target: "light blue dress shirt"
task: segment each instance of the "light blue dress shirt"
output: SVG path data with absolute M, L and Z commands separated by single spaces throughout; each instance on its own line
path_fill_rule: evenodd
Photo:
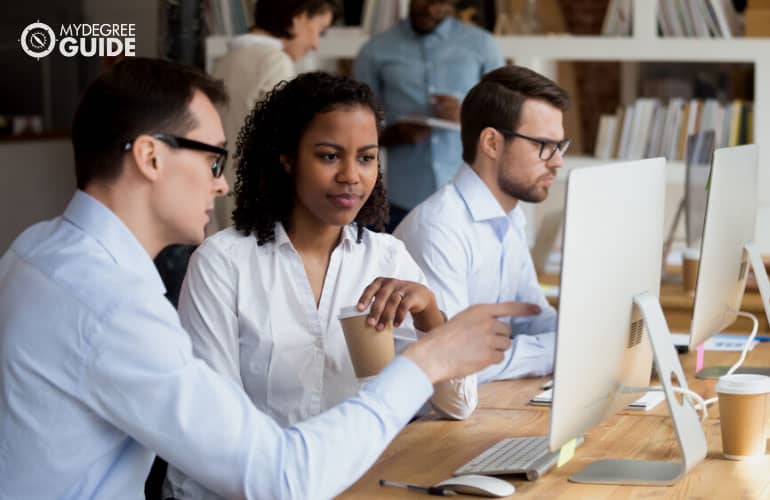
M 181 327 L 176 312 L 164 296 L 164 287 L 148 254 L 116 214 L 84 192 L 77 192 L 62 217 L 35 225 L 20 235 L 0 261 L 0 498 L 9 500 L 61 498 L 142 499 L 144 483 L 155 453 L 226 498 L 328 498 L 340 492 L 362 474 L 432 393 L 432 386 L 422 371 L 408 359 L 399 357 L 351 399 L 311 419 L 284 429 L 256 409 L 236 383 L 213 372 L 204 362 L 193 357 L 189 338 Z
M 472 304 L 511 301 L 531 302 L 542 307 L 538 316 L 512 318 L 513 342 L 503 361 L 479 372 L 478 379 L 481 384 L 492 380 L 544 375 L 552 372 L 557 312 L 547 301 L 539 285 L 526 238 L 526 222 L 522 209 L 518 206 L 506 214 L 486 185 L 468 165 L 464 164 L 457 173 L 452 183 L 446 185 L 411 212 L 396 229 L 394 235 L 404 241 L 409 251 L 423 270 L 441 308 L 451 317 Z
M 414 32 L 408 19 L 369 40 L 360 51 L 353 69 L 355 78 L 369 84 L 384 105 L 387 123 L 392 124 L 402 116 L 409 114 L 432 115 L 430 96 L 434 94 L 451 94 L 461 100 L 482 75 L 503 65 L 504 61 L 493 37 L 483 30 L 466 24 L 448 16 L 431 34 L 419 35 Z M 433 193 L 452 178 L 462 157 L 460 132 L 434 128 L 429 139 L 414 145 L 404 145 L 387 148 L 387 188 L 390 202 L 405 209 L 411 209 Z

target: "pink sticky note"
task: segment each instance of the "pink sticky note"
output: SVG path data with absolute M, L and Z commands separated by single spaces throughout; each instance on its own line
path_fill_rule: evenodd
M 695 369 L 696 373 L 702 370 L 704 362 L 704 353 L 705 349 L 704 344 L 706 343 L 701 343 L 696 349 L 696 365 Z

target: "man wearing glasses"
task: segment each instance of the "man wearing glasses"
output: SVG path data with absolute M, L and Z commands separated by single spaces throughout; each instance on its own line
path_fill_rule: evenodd
M 411 212 L 393 234 L 403 240 L 412 255 L 423 270 L 442 310 L 450 317 L 468 306 L 479 303 L 519 300 L 535 303 L 542 308 L 539 316 L 511 319 L 514 336 L 512 346 L 503 361 L 480 372 L 477 377 L 480 383 L 492 380 L 544 375 L 552 371 L 556 323 L 556 312 L 547 302 L 539 285 L 526 239 L 525 220 L 519 201 L 538 203 L 546 198 L 569 145 L 569 140 L 564 138 L 563 113 L 568 105 L 568 97 L 564 90 L 548 79 L 526 68 L 507 66 L 486 74 L 468 94 L 462 104 L 461 120 L 464 163 L 453 180 Z
M 72 129 L 78 189 L 62 216 L 27 229 L 0 260 L 0 499 L 48 498 L 143 499 L 144 482 L 156 453 L 200 483 L 225 498 L 331 498 L 356 480 L 432 394 L 434 383 L 466 375 L 499 361 L 510 344 L 510 327 L 494 317 L 537 313 L 535 305 L 495 304 L 471 308 L 409 346 L 353 398 L 309 420 L 284 429 L 254 407 L 242 388 L 194 357 L 190 340 L 170 303 L 163 296 L 165 290 L 151 259 L 170 243 L 200 244 L 216 197 L 228 191 L 222 174 L 226 158 L 224 129 L 214 105 L 226 99 L 222 84 L 191 68 L 157 60 L 132 58 L 122 61 L 88 87 L 78 107 Z

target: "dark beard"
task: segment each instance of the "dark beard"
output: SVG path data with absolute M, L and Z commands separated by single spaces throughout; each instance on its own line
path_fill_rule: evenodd
M 545 200 L 548 194 L 549 189 L 546 185 L 541 192 L 537 187 L 537 180 L 532 187 L 528 187 L 513 183 L 498 173 L 497 183 L 501 191 L 517 200 L 532 203 L 539 203 Z

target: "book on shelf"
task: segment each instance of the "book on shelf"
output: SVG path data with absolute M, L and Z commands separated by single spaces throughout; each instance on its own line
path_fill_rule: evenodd
M 629 36 L 632 32 L 632 13 L 633 9 L 632 0 L 610 0 L 606 12 L 603 22 L 601 34 L 607 36 Z
M 613 155 L 613 142 L 616 135 L 617 123 L 617 115 L 601 115 L 600 120 L 599 129 L 596 137 L 596 141 L 594 151 L 594 156 L 603 159 L 610 159 Z
M 626 107 L 623 119 L 622 129 L 619 144 L 617 157 L 620 159 L 626 159 L 629 146 L 631 130 L 631 124 L 634 113 L 634 104 Z
M 641 159 L 645 157 L 647 144 L 651 130 L 652 120 L 656 105 L 658 100 L 650 98 L 638 98 L 634 106 L 629 136 L 629 140 L 624 159 L 631 160 Z
M 245 33 L 253 23 L 254 11 L 254 0 L 206 0 L 206 24 L 210 34 L 230 36 Z
M 660 156 L 661 149 L 661 145 L 663 141 L 663 137 L 665 116 L 667 111 L 666 107 L 659 103 L 657 103 L 653 114 L 652 127 L 650 131 L 645 153 L 645 157 L 650 158 Z
M 657 20 L 660 33 L 665 37 L 697 37 L 732 38 L 740 28 L 740 21 L 730 0 L 658 0 Z
M 723 104 L 716 99 L 694 99 L 670 98 L 667 103 L 660 99 L 640 98 L 631 105 L 619 108 L 614 115 L 606 114 L 601 116 L 594 149 L 594 156 L 604 159 L 632 160 L 662 156 L 670 160 L 684 160 L 688 137 L 707 130 L 714 131 L 716 148 L 751 143 L 753 139 L 753 103 L 738 99 Z

